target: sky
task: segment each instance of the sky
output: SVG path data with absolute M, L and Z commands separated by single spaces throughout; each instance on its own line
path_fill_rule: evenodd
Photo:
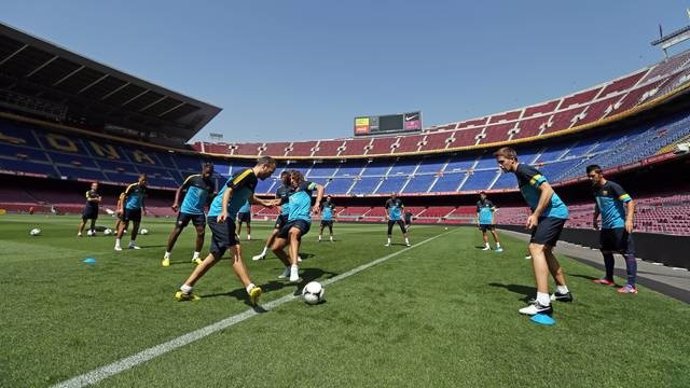
M 222 108 L 222 112 L 192 139 L 208 140 L 210 132 L 221 133 L 225 142 L 283 141 L 352 137 L 354 116 L 388 114 L 422 110 L 425 127 L 496 113 L 562 96 L 624 75 L 662 60 L 662 52 L 649 44 L 659 36 L 659 23 L 666 32 L 688 25 L 690 1 L 662 0 L 495 1 L 409 0 L 261 0 L 251 1 L 195 0 L 95 1 L 89 0 L 1 0 L 0 21 L 109 66 Z

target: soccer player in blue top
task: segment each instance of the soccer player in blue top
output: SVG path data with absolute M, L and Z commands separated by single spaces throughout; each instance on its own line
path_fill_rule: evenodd
M 162 262 L 162 266 L 167 267 L 170 265 L 170 260 L 171 252 L 179 236 L 183 230 L 191 220 L 196 230 L 196 235 L 195 248 L 192 259 L 192 263 L 200 264 L 202 260 L 200 258 L 200 252 L 203 246 L 205 236 L 206 218 L 204 210 L 207 205 L 216 191 L 215 184 L 212 178 L 214 170 L 213 164 L 209 163 L 204 163 L 201 174 L 195 174 L 188 176 L 176 192 L 174 202 L 170 207 L 175 211 L 179 211 L 175 226 L 169 236 L 165 253 Z M 183 191 L 186 191 L 181 207 L 179 205 L 180 198 Z
M 128 246 L 129 249 L 140 249 L 135 242 L 138 232 L 143 212 L 145 213 L 144 199 L 146 195 L 147 178 L 146 174 L 141 174 L 137 182 L 129 185 L 124 192 L 124 197 L 122 203 L 122 209 L 117 209 L 123 216 L 117 232 L 114 250 L 121 251 L 121 238 L 124 232 L 128 227 L 130 221 L 134 222 L 131 234 L 131 240 Z
M 487 199 L 486 193 L 483 190 L 480 194 L 480 199 L 477 203 L 477 219 L 478 225 L 482 233 L 483 239 L 485 246 L 482 250 L 490 250 L 490 245 L 488 239 L 487 230 L 491 231 L 496 245 L 496 252 L 503 252 L 495 228 L 495 218 L 494 214 L 496 210 L 495 206 L 491 201 Z
M 251 205 L 248 200 L 239 210 L 237 214 L 237 235 L 241 237 L 242 223 L 246 223 L 247 227 L 247 240 L 251 240 Z
M 596 283 L 608 286 L 615 286 L 613 277 L 614 265 L 614 253 L 621 253 L 626 261 L 627 283 L 624 287 L 618 289 L 618 293 L 637 294 L 636 281 L 637 265 L 635 257 L 634 243 L 632 236 L 634 225 L 635 203 L 630 196 L 619 184 L 605 179 L 600 166 L 596 165 L 591 165 L 586 168 L 587 175 L 593 185 L 593 194 L 596 200 L 593 218 L 593 228 L 599 229 L 598 220 L 600 213 L 602 219 L 600 237 L 600 243 L 605 265 L 605 278 L 593 280 Z
M 334 243 L 333 236 L 333 225 L 334 221 L 335 205 L 332 203 L 330 195 L 327 195 L 325 202 L 321 204 L 321 220 L 320 229 L 318 237 L 318 242 L 321 242 L 322 238 L 322 234 L 325 227 L 328 227 L 330 236 L 330 241 Z
M 276 219 L 273 231 L 272 232 L 267 239 L 264 247 L 261 253 L 252 257 L 252 260 L 256 261 L 265 259 L 268 249 L 270 249 L 277 234 L 287 221 L 289 210 L 289 197 L 293 192 L 290 181 L 290 173 L 287 169 L 281 172 L 280 177 L 281 186 L 277 190 L 275 194 L 275 198 L 280 200 L 280 213 Z
M 398 224 L 404 237 L 406 246 L 411 247 L 409 240 L 407 230 L 402 219 L 402 214 L 404 207 L 402 200 L 398 198 L 396 193 L 392 193 L 391 197 L 385 203 L 387 226 L 387 242 L 385 246 L 390 247 L 393 225 Z
M 77 237 L 81 237 L 87 220 L 91 221 L 89 230 L 93 235 L 96 232 L 95 223 L 98 217 L 99 208 L 99 204 L 101 201 L 101 197 L 98 191 L 98 183 L 94 181 L 91 185 L 91 189 L 86 192 L 85 196 L 87 201 L 82 213 L 82 220 L 79 226 L 78 233 Z
M 503 147 L 494 153 L 498 164 L 503 172 L 511 172 L 516 175 L 520 191 L 532 212 L 526 221 L 526 227 L 531 230 L 531 237 L 529 246 L 537 288 L 537 293 L 536 297 L 529 306 L 518 310 L 523 315 L 552 314 L 551 300 L 570 302 L 573 298 L 567 286 L 563 270 L 553 253 L 553 248 L 556 244 L 569 214 L 567 207 L 556 193 L 543 175 L 536 169 L 528 165 L 519 163 L 516 151 L 509 147 Z M 549 297 L 548 290 L 548 278 L 550 272 L 556 282 L 557 288 L 556 292 Z
M 262 290 L 251 281 L 248 271 L 242 257 L 241 248 L 235 233 L 235 220 L 238 210 L 247 200 L 271 208 L 279 203 L 275 200 L 263 200 L 256 197 L 254 191 L 259 179 L 264 180 L 272 174 L 276 167 L 276 161 L 267 155 L 259 158 L 255 166 L 244 170 L 231 177 L 221 189 L 210 205 L 207 222 L 212 233 L 212 240 L 209 255 L 195 269 L 176 293 L 175 298 L 179 301 L 196 300 L 200 298 L 193 294 L 193 285 L 212 267 L 219 262 L 228 248 L 232 251 L 232 265 L 234 272 L 245 288 L 248 294 L 250 305 L 256 305 L 261 294 Z
M 300 281 L 298 270 L 298 261 L 301 238 L 309 231 L 311 224 L 311 213 L 319 214 L 320 210 L 320 204 L 324 193 L 324 189 L 322 185 L 313 182 L 305 181 L 303 174 L 299 171 L 294 170 L 290 172 L 291 186 L 294 192 L 289 198 L 289 211 L 287 223 L 283 227 L 277 235 L 272 247 L 272 251 L 276 254 L 286 267 L 284 271 L 278 278 L 285 278 L 289 276 L 290 282 L 296 282 Z M 312 207 L 312 195 L 315 189 L 317 193 L 316 202 Z M 285 253 L 284 249 L 289 243 L 289 256 Z

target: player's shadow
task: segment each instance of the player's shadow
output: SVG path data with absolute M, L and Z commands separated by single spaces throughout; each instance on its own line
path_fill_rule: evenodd
M 598 279 L 597 277 L 590 276 L 590 275 L 572 274 L 568 274 L 569 277 L 573 277 L 580 278 L 592 281 Z
M 519 294 L 523 296 L 520 300 L 527 300 L 533 297 L 536 293 L 536 288 L 534 287 L 521 285 L 511 284 L 507 284 L 497 283 L 493 282 L 488 284 L 489 286 L 503 288 L 507 289 L 509 291 Z

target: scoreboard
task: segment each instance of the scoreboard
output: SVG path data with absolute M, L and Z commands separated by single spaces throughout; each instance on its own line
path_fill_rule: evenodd
M 362 136 L 384 134 L 404 132 L 410 132 L 421 131 L 422 127 L 421 112 L 412 112 L 399 114 L 376 116 L 363 116 L 355 117 L 354 124 L 354 136 Z

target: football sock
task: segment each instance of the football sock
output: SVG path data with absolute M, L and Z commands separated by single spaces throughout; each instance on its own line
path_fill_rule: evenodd
M 490 244 L 487 242 L 486 241 L 485 246 L 486 248 L 490 248 Z
M 118 247 L 121 245 L 121 239 L 119 238 L 118 237 L 115 241 L 115 246 Z
M 251 240 L 251 235 L 248 234 L 247 236 L 247 240 Z
M 565 285 L 557 285 L 557 292 L 561 294 L 567 294 L 569 291 L 568 287 Z
M 409 243 L 409 239 L 407 238 L 405 238 L 405 241 L 407 245 L 411 244 Z
M 606 279 L 612 281 L 613 281 L 614 262 L 614 257 L 612 253 L 603 253 L 605 266 L 606 275 Z
M 550 304 L 550 297 L 548 293 L 537 292 L 537 296 L 536 299 L 539 304 L 543 306 L 549 306 Z
M 200 252 L 196 251 L 193 254 L 193 259 L 198 259 L 200 256 Z
M 254 283 L 250 283 L 250 284 L 246 286 L 246 291 L 249 293 L 252 289 L 256 287 Z
M 193 287 L 189 286 L 185 284 L 180 287 L 180 291 L 187 294 L 192 292 Z
M 391 238 L 388 238 L 387 241 L 388 244 L 392 243 L 391 242 Z
M 496 247 L 498 248 L 502 247 L 501 246 L 499 242 L 496 242 Z
M 261 256 L 265 256 L 267 252 L 268 248 L 268 246 L 265 246 L 262 251 L 260 255 Z
M 630 254 L 624 254 L 626 265 L 627 279 L 627 284 L 632 285 L 630 286 L 635 286 L 636 281 L 637 265 L 636 260 L 634 255 Z
M 322 240 L 322 236 L 320 234 L 318 237 L 319 242 L 320 241 Z
M 135 246 L 136 244 L 135 240 L 131 240 L 129 244 L 129 246 Z
M 168 259 L 170 258 L 170 254 L 172 254 L 168 251 L 166 251 L 164 255 L 164 259 Z
M 333 236 L 330 236 L 330 241 L 333 241 Z

